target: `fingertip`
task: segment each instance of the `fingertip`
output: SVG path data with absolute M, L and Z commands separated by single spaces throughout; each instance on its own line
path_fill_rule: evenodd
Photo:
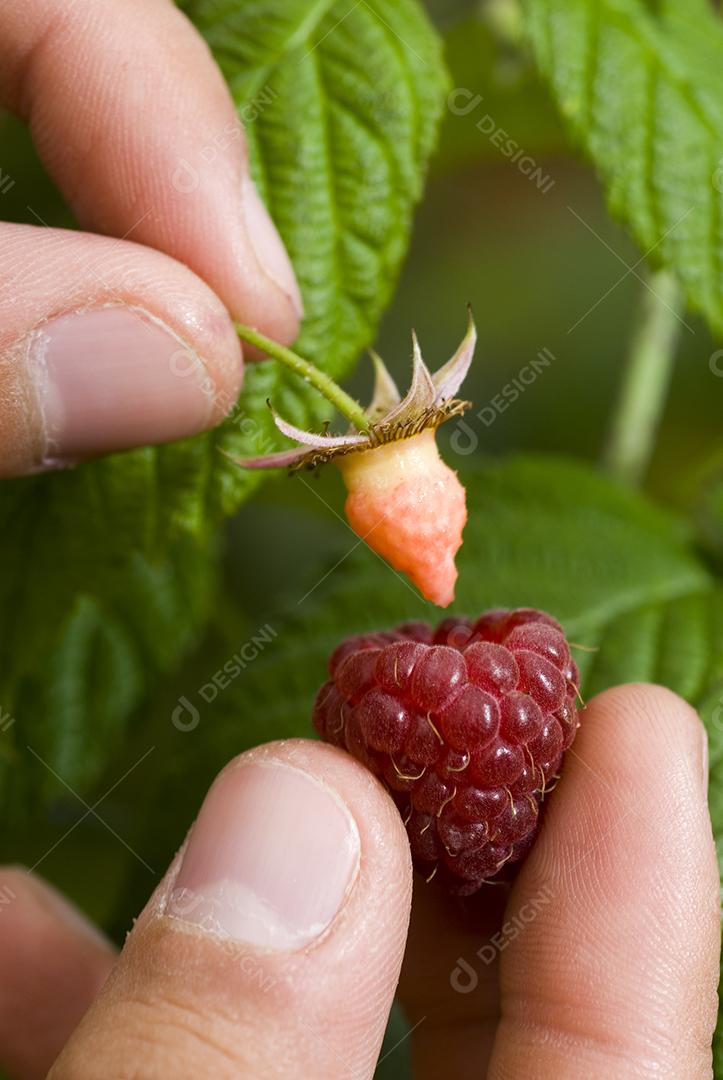
M 0 73 L 1 102 L 27 119 L 41 159 L 65 195 L 78 221 L 88 230 L 135 241 L 164 252 L 188 266 L 216 292 L 232 315 L 287 345 L 296 337 L 302 310 L 301 296 L 292 265 L 277 229 L 251 181 L 245 133 L 228 88 L 207 45 L 188 18 L 172 3 L 147 4 L 146 0 L 106 0 L 102 3 L 63 4 L 61 0 L 31 0 L 0 7 L 0 30 L 7 70 Z M 263 87 L 253 104 L 258 113 L 272 107 L 276 96 Z
M 411 887 L 411 861 L 406 834 L 397 808 L 374 776 L 344 751 L 316 741 L 293 739 L 264 744 L 233 759 L 213 782 L 192 829 L 173 886 L 175 892 L 201 898 L 201 910 L 189 912 L 187 920 L 205 925 L 209 906 L 214 909 L 214 924 L 218 933 L 268 948 L 293 949 L 326 941 L 354 926 L 360 914 L 367 920 L 365 893 L 394 890 L 408 906 Z M 393 926 L 399 911 L 397 904 L 378 910 L 379 932 L 385 933 L 387 918 Z M 230 908 L 215 903 L 217 881 L 231 882 Z M 239 910 L 236 899 L 252 904 L 252 911 Z M 228 928 L 217 922 L 228 915 Z M 206 901 L 207 892 L 215 893 L 210 905 Z
M 667 717 L 677 717 L 685 723 L 696 725 L 700 723 L 697 712 L 685 699 L 669 688 L 661 684 L 640 681 L 611 687 L 598 694 L 589 704 L 595 703 L 597 707 L 615 712 L 632 711 L 643 717 L 655 714 Z
M 45 1075 L 52 1062 L 106 979 L 114 959 L 113 947 L 81 912 L 48 883 L 21 866 L 0 867 L 0 967 L 3 976 L 0 982 L 0 1065 L 20 1080 L 37 1080 Z
M 399 974 L 409 916 L 411 868 L 408 844 L 396 807 L 372 776 L 344 753 L 316 742 L 294 739 L 257 748 L 232 761 L 213 782 L 183 848 L 131 933 L 114 978 L 60 1059 L 53 1077 L 99 1076 L 104 1062 L 121 1054 L 130 1067 L 151 1038 L 155 1042 L 151 1076 L 178 1075 L 180 1061 L 188 1075 L 257 1075 L 312 1076 L 327 1080 L 345 1074 L 371 1077 Z
M 285 246 L 269 212 L 261 198 L 251 176 L 247 172 L 242 182 L 244 217 L 248 237 L 264 273 L 282 292 L 292 310 L 286 315 L 285 324 L 280 330 L 281 335 L 289 340 L 281 343 L 290 344 L 298 332 L 298 325 L 304 314 L 303 298 L 294 271 L 292 263 Z
M 2 225 L 1 230 L 9 279 L 27 279 L 19 294 L 7 289 L 0 298 L 0 397 L 4 422 L 0 431 L 0 475 L 11 476 L 72 463 L 104 453 L 180 439 L 208 429 L 222 419 L 236 403 L 243 371 L 241 346 L 232 320 L 219 298 L 187 268 L 156 251 L 102 237 L 29 226 Z
M 571 1062 L 586 1075 L 631 1077 L 656 1072 L 669 1076 L 710 1076 L 710 1042 L 715 1023 L 720 935 L 719 880 L 704 781 L 704 731 L 694 710 L 670 690 L 657 685 L 635 684 L 605 691 L 591 701 L 581 715 L 580 731 L 565 760 L 561 783 L 550 800 L 539 837 L 514 887 L 508 917 L 526 914 L 524 928 L 502 956 L 503 1017 L 489 1076 L 510 1077 L 534 1054 L 541 1078 L 568 1076 Z
M 52 462 L 71 462 L 104 453 L 149 444 L 158 444 L 198 434 L 219 422 L 230 408 L 238 392 L 239 352 L 230 335 L 195 320 L 192 326 L 181 318 L 181 334 L 164 311 L 165 320 L 147 306 L 112 303 L 101 307 L 64 314 L 43 323 L 28 339 L 26 360 L 29 370 L 41 377 L 35 382 L 46 441 L 45 455 Z
M 638 769 L 639 780 L 654 767 L 654 761 L 663 756 L 688 764 L 693 778 L 706 789 L 708 777 L 708 743 L 706 731 L 696 710 L 674 691 L 660 684 L 637 682 L 609 688 L 592 699 L 582 713 L 580 737 L 573 746 L 573 755 L 589 743 L 594 743 L 590 753 L 604 763 L 614 754 L 616 768 L 622 767 L 627 759 L 633 770 Z M 588 718 L 595 722 L 588 725 Z
M 27 927 L 28 936 L 37 938 L 40 914 L 48 929 L 55 932 L 60 928 L 96 947 L 109 959 L 114 953 L 113 946 L 101 931 L 72 903 L 57 890 L 52 884 L 21 864 L 10 864 L 0 868 L 0 894 L 3 903 L 2 912 L 10 907 L 11 918 L 0 925 L 6 941 L 11 932 L 16 941 L 24 936 L 22 931 L 18 932 L 20 927 Z M 8 926 L 8 922 L 14 922 L 13 930 Z

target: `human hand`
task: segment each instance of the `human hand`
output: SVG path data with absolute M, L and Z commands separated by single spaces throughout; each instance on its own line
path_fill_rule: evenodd
M 20 869 L 0 873 L 0 893 L 8 898 L 0 916 L 0 1049 L 13 1077 L 31 1080 L 43 1076 L 68 1037 L 50 1080 L 230 1077 L 371 1078 L 397 981 L 407 934 L 412 885 L 406 834 L 393 803 L 370 774 L 344 753 L 319 743 L 295 740 L 260 747 L 233 761 L 214 783 L 186 843 L 136 924 L 120 956 L 49 888 Z M 716 1015 L 719 930 L 718 877 L 705 796 L 705 738 L 694 712 L 666 689 L 636 686 L 609 691 L 591 702 L 536 844 L 512 890 L 492 885 L 464 905 L 443 899 L 434 889 L 419 885 L 399 990 L 411 1024 L 416 1077 L 601 1080 L 664 1076 L 668 1080 L 710 1078 L 710 1042 Z
M 0 276 L 0 476 L 18 475 L 110 451 L 188 436 L 216 424 L 234 404 L 243 378 L 241 351 L 231 318 L 252 322 L 267 334 L 287 344 L 296 336 L 301 309 L 300 294 L 285 249 L 250 179 L 244 137 L 226 86 L 204 42 L 170 0 L 11 0 L 0 7 L 0 105 L 28 122 L 40 156 L 86 233 L 0 222 L 3 261 Z

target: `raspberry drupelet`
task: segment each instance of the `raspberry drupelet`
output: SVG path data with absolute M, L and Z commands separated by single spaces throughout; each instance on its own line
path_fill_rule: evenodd
M 579 722 L 576 704 L 579 676 L 560 625 L 549 615 L 530 609 L 488 611 L 475 621 L 456 617 L 443 620 L 436 629 L 422 622 L 404 624 L 391 631 L 358 635 L 341 643 L 329 660 L 330 680 L 319 690 L 313 710 L 314 725 L 323 739 L 348 751 L 380 778 L 390 791 L 405 821 L 415 865 L 429 879 L 435 875 L 457 895 L 472 895 L 485 882 L 508 874 L 529 850 L 537 830 L 543 799 L 558 775 L 565 750 L 572 744 Z
M 353 530 L 394 567 L 407 575 L 426 597 L 443 608 L 453 601 L 456 576 L 455 556 L 462 543 L 462 535 L 467 516 L 465 492 L 454 471 L 442 461 L 437 448 L 434 431 L 429 429 L 408 439 L 387 443 L 365 453 L 340 457 L 338 463 L 344 477 L 348 493 L 345 504 L 347 518 Z

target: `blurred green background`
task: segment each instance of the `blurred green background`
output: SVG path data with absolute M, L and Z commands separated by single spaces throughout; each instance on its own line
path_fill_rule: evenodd
M 623 368 L 633 317 L 642 292 L 640 253 L 609 218 L 596 177 L 565 142 L 548 97 L 514 39 L 515 27 L 494 16 L 499 5 L 486 5 L 483 17 L 458 4 L 430 5 L 445 36 L 453 85 L 466 91 L 456 101 L 477 102 L 464 116 L 447 110 L 442 137 L 395 300 L 384 321 L 377 348 L 402 385 L 406 381 L 410 352 L 409 328 L 416 327 L 427 363 L 436 368 L 454 349 L 464 332 L 466 303 L 471 301 L 480 333 L 476 360 L 464 393 L 476 404 L 467 420 L 478 441 L 475 453 L 497 455 L 530 448 L 596 459 L 600 454 Z M 203 683 L 249 635 L 295 604 L 350 547 L 350 533 L 338 517 L 344 494 L 333 471 L 311 482 L 276 478 L 229 524 L 223 537 L 223 574 L 214 622 L 178 672 L 156 691 L 136 719 L 125 747 L 98 788 L 98 799 L 130 768 L 134 769 L 98 809 L 121 841 L 60 785 L 54 809 L 14 836 L 8 857 L 33 866 L 67 892 L 119 939 L 182 839 L 209 781 L 227 758 L 247 745 L 243 717 L 239 717 L 237 745 L 218 745 L 203 736 L 214 715 L 204 716 L 194 742 L 169 722 L 177 699 Z M 720 449 L 722 379 L 714 375 L 708 362 L 716 347 L 702 321 L 686 313 L 671 390 L 647 487 L 661 501 L 683 508 L 692 496 L 692 479 Z M 474 412 L 490 403 L 545 348 L 554 358 L 511 407 L 486 425 L 474 419 Z M 483 132 L 488 115 L 553 182 L 544 194 Z M 370 392 L 370 365 L 362 361 L 350 386 L 361 396 Z M 3 202 L 2 213 L 23 217 L 25 211 L 10 192 Z M 401 1049 L 386 1060 L 388 1075 L 401 1068 Z M 19 178 L 32 161 L 5 164 Z M 276 735 L 272 717 L 268 718 L 266 738 Z M 450 424 L 441 441 L 449 443 L 455 427 Z

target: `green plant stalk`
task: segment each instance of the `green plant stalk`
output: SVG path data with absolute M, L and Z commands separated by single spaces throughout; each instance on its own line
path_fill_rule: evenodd
M 603 457 L 604 466 L 617 477 L 632 485 L 639 485 L 647 470 L 652 454 L 670 383 L 681 322 L 679 316 L 683 306 L 683 298 L 676 279 L 667 271 L 663 270 L 648 275 L 641 301 L 636 325 L 633 331 L 626 368 Z
M 292 350 L 276 342 L 248 326 L 236 323 L 236 330 L 241 339 L 261 350 L 312 385 L 333 405 L 361 432 L 369 431 L 369 419 L 361 405 L 343 390 L 330 377 Z

